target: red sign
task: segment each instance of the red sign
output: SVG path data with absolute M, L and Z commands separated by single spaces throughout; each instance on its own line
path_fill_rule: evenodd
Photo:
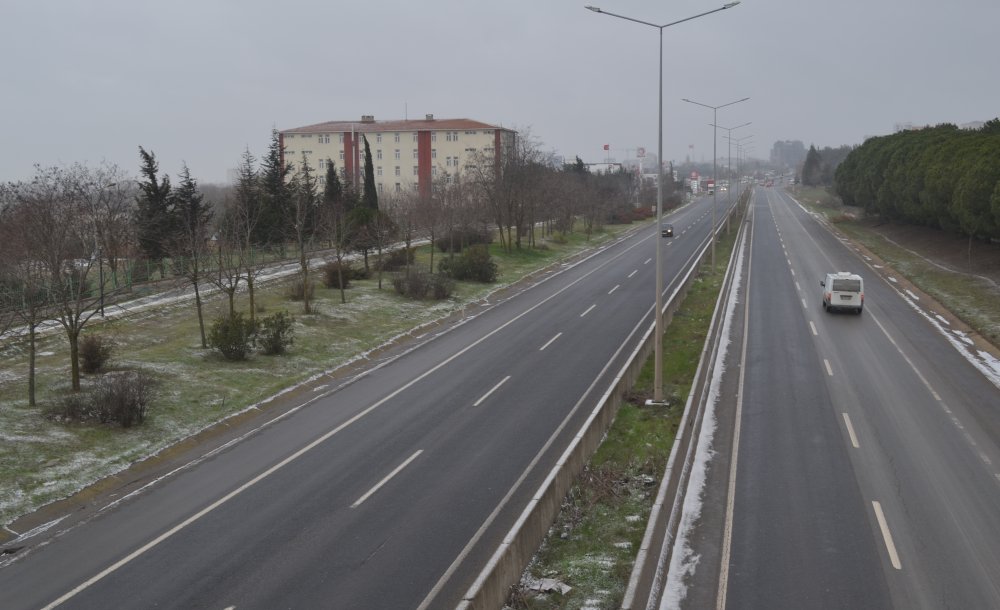
M 605 144 L 604 146 L 603 144 L 603 150 L 609 150 L 609 144 Z

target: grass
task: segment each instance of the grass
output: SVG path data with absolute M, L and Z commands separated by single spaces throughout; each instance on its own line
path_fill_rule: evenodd
M 879 232 L 864 222 L 844 213 L 845 208 L 836 197 L 824 189 L 803 187 L 794 194 L 799 201 L 813 210 L 823 214 L 845 235 L 877 256 L 898 273 L 934 299 L 979 334 L 1000 347 L 1000 291 L 981 279 L 965 274 L 949 272 L 934 265 L 908 249 L 886 240 Z
M 238 413 L 288 388 L 353 360 L 418 326 L 438 320 L 496 290 L 499 286 L 459 282 L 451 299 L 443 301 L 412 301 L 394 294 L 389 277 L 383 277 L 383 290 L 377 289 L 376 278 L 355 282 L 346 292 L 347 304 L 341 304 L 339 291 L 317 284 L 312 315 L 302 315 L 302 303 L 288 300 L 286 280 L 259 285 L 256 297 L 258 317 L 286 309 L 294 316 L 294 343 L 286 356 L 255 355 L 245 362 L 227 362 L 215 351 L 201 349 L 194 301 L 154 307 L 112 320 L 91 319 L 83 334 L 100 333 L 115 342 L 112 369 L 143 369 L 158 382 L 158 391 L 145 423 L 129 430 L 107 425 L 70 423 L 54 417 L 69 392 L 69 347 L 62 331 L 41 336 L 37 345 L 37 407 L 27 405 L 27 341 L 5 337 L 0 347 L 0 525 L 53 501 L 64 498 L 233 414 Z M 492 249 L 501 272 L 501 286 L 626 231 L 629 226 L 612 226 L 588 242 L 581 236 L 571 236 L 566 244 L 548 243 L 542 248 L 505 253 L 495 244 Z M 225 299 L 218 295 L 208 298 L 205 307 L 206 326 L 227 308 Z M 429 265 L 430 253 L 426 246 L 418 251 L 417 264 Z M 240 296 L 237 309 L 247 309 L 246 295 Z M 97 378 L 83 376 L 84 389 Z M 436 251 L 435 264 L 443 257 Z
M 663 377 L 666 406 L 645 407 L 646 398 L 652 397 L 654 371 L 652 356 L 646 363 L 627 402 L 621 407 L 605 439 L 564 501 L 559 516 L 526 572 L 533 579 L 555 579 L 571 587 L 567 593 L 539 593 L 529 590 L 524 579 L 507 604 L 517 610 L 567 610 L 620 607 L 656 492 L 668 458 L 705 341 L 723 278 L 722 270 L 712 275 L 706 264 L 663 336 Z M 717 251 L 718 260 L 727 261 L 736 237 L 734 231 L 731 236 L 723 236 Z

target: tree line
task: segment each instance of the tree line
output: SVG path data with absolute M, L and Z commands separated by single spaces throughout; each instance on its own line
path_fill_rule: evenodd
M 960 129 L 950 124 L 905 131 L 886 136 L 870 138 L 850 153 L 835 173 L 835 190 L 846 205 L 862 207 L 866 212 L 891 221 L 922 225 L 959 233 L 973 239 L 1000 240 L 1000 119 L 993 119 L 977 130 Z
M 451 257 L 480 236 L 494 236 L 505 251 L 536 247 L 540 237 L 555 238 L 582 229 L 588 236 L 604 223 L 648 216 L 635 206 L 643 188 L 636 175 L 623 171 L 592 175 L 580 160 L 561 167 L 525 132 L 497 158 L 480 153 L 461 170 L 436 172 L 429 190 L 380 193 L 376 191 L 370 148 L 365 140 L 363 181 L 356 185 L 329 159 L 323 173 L 310 166 L 307 159 L 285 159 L 275 131 L 267 151 L 259 161 L 248 148 L 241 156 L 234 185 L 201 187 L 184 163 L 173 181 L 160 167 L 154 152 L 138 147 L 138 177 L 113 164 L 36 167 L 32 178 L 0 184 L 0 336 L 16 327 L 29 345 L 29 404 L 35 405 L 34 349 L 37 329 L 46 321 L 58 321 L 69 343 L 71 390 L 80 392 L 79 340 L 87 324 L 142 280 L 170 280 L 171 286 L 186 285 L 193 291 L 203 349 L 211 340 L 204 321 L 202 291 L 211 286 L 227 299 L 229 318 L 237 318 L 236 293 L 244 290 L 249 300 L 248 316 L 255 320 L 255 291 L 267 258 L 298 261 L 295 292 L 300 294 L 304 314 L 311 313 L 311 260 L 319 255 L 345 269 L 345 257 L 357 252 L 367 273 L 372 256 L 381 289 L 382 258 L 400 241 L 408 254 L 415 239 L 429 239 L 432 253 L 428 272 L 435 272 L 434 249 L 447 256 L 446 270 L 461 268 Z M 409 274 L 412 255 L 402 256 Z M 343 302 L 345 280 L 339 282 Z

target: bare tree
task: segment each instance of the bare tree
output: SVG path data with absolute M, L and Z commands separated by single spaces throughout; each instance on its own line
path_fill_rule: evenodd
M 25 257 L 31 265 L 40 264 L 47 276 L 47 289 L 54 307 L 53 317 L 64 327 L 70 347 L 71 379 L 73 391 L 80 391 L 79 348 L 79 337 L 86 324 L 99 311 L 95 306 L 99 303 L 103 293 L 92 286 L 92 274 L 98 262 L 93 249 L 95 241 L 93 222 L 88 219 L 89 208 L 84 202 L 94 200 L 101 196 L 92 192 L 109 186 L 96 181 L 92 171 L 81 165 L 68 170 L 56 167 L 46 168 L 36 166 L 36 174 L 31 182 L 14 185 L 16 199 L 24 214 L 19 230 L 23 239 Z
M 237 259 L 242 266 L 243 276 L 247 284 L 251 322 L 255 321 L 255 287 L 256 279 L 263 270 L 262 261 L 257 260 L 254 245 L 254 238 L 257 226 L 265 211 L 265 202 L 261 188 L 260 177 L 256 167 L 256 160 L 247 148 L 243 156 L 239 169 L 239 177 L 229 219 L 230 240 L 239 240 L 230 244 L 237 249 Z M 231 314 L 233 305 L 231 297 Z

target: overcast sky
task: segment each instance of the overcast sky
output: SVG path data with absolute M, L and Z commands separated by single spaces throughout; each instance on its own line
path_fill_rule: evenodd
M 353 120 L 370 113 L 378 119 L 420 118 L 429 112 L 440 118 L 467 118 L 530 131 L 546 149 L 594 163 L 605 158 L 604 143 L 619 161 L 641 146 L 656 153 L 658 30 L 583 9 L 588 1 L 606 10 L 657 23 L 669 23 L 721 6 L 726 0 L 505 0 L 350 0 L 170 0 L 4 0 L 0 12 L 0 134 L 0 180 L 30 179 L 33 165 L 112 162 L 137 174 L 139 145 L 156 153 L 162 170 L 176 176 L 184 161 L 201 182 L 223 182 L 247 146 L 258 158 L 265 152 L 271 128 L 285 129 L 331 120 Z M 866 136 L 891 133 L 896 123 L 930 124 L 981 121 L 1000 116 L 999 0 L 745 0 L 737 7 L 664 29 L 664 157 L 681 162 L 693 150 L 695 160 L 712 160 L 712 110 L 681 102 L 684 97 L 715 106 L 748 96 L 750 100 L 719 111 L 719 126 L 753 122 L 733 136 L 753 135 L 754 156 L 767 158 L 775 140 L 799 140 L 819 147 L 861 143 Z M 727 142 L 719 138 L 720 156 Z

